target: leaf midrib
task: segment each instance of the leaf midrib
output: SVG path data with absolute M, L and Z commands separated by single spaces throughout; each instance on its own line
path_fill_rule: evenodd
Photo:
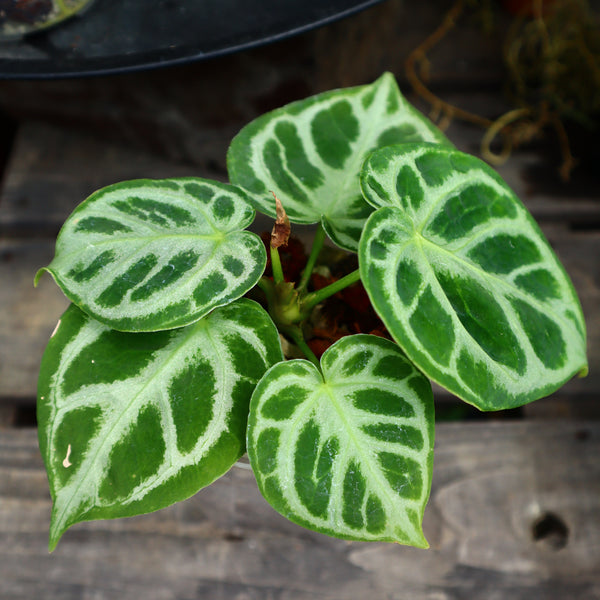
M 334 409 L 343 425 L 354 448 L 354 456 L 358 456 L 361 465 L 368 464 L 368 481 L 377 483 L 376 489 L 384 489 L 388 508 L 398 502 L 398 497 L 390 492 L 390 486 L 383 476 L 377 472 L 376 465 L 371 458 L 367 459 L 363 451 L 356 451 L 361 448 L 355 431 L 357 428 L 349 426 L 342 407 L 329 388 L 330 384 L 324 381 L 319 374 L 322 384 L 309 397 L 302 408 L 294 414 L 293 418 L 289 420 L 286 428 L 290 431 L 299 431 L 298 425 L 306 421 L 306 416 L 318 403 L 318 399 L 324 395 L 328 396 Z M 289 481 L 293 482 L 295 478 L 294 457 L 295 444 L 288 443 L 286 454 L 289 467 L 286 474 Z M 332 490 L 336 488 L 336 493 L 341 497 L 339 490 L 343 487 L 342 479 L 344 475 L 342 468 L 337 468 L 332 479 Z M 338 457 L 337 462 L 347 465 L 349 452 L 347 448 Z M 334 387 L 341 387 L 349 384 L 337 383 Z M 416 504 L 414 501 L 402 499 L 407 503 Z M 304 508 L 303 502 L 298 498 L 299 505 Z M 295 440 L 296 436 L 290 436 L 290 441 Z M 310 519 L 315 519 L 314 515 L 310 515 Z M 291 484 L 296 495 L 295 487 Z M 328 512 L 332 506 L 330 502 Z M 291 467 L 292 473 L 288 472 Z M 331 519 L 327 521 L 330 525 Z M 331 515 L 335 517 L 340 515 Z
M 382 93 L 381 90 L 386 88 L 380 83 L 377 89 L 372 103 L 366 111 L 362 106 L 362 99 L 369 90 L 370 85 L 361 93 L 356 95 L 353 99 L 358 109 L 358 113 L 357 117 L 361 130 L 359 136 L 359 142 L 353 149 L 353 153 L 349 161 L 351 166 L 344 165 L 343 170 L 346 173 L 356 173 L 356 179 L 349 177 L 343 177 L 344 183 L 339 192 L 334 198 L 333 202 L 328 206 L 330 210 L 322 215 L 338 230 L 336 218 L 335 220 L 337 206 L 341 200 L 348 198 L 351 182 L 355 180 L 358 193 L 360 193 L 360 168 L 365 159 L 365 155 L 369 148 L 373 146 L 374 128 L 372 121 L 368 116 L 378 109 L 381 109 L 382 102 L 381 97 Z M 386 120 L 385 116 L 377 119 L 377 125 Z M 363 133 L 363 126 L 368 123 L 371 127 L 365 127 Z M 381 110 L 377 110 L 376 115 L 381 115 Z M 366 203 L 364 196 L 362 200 Z M 334 215 L 332 219 L 329 215 Z M 386 99 L 384 97 L 383 105 Z
M 105 433 L 105 427 L 101 428 L 99 433 L 95 439 L 101 438 L 101 443 L 93 457 L 89 457 L 79 466 L 78 473 L 82 471 L 86 465 L 95 464 L 98 457 L 104 455 L 103 450 L 112 438 L 112 434 L 123 419 L 132 409 L 136 405 L 141 404 L 138 400 L 140 396 L 157 377 L 165 371 L 167 365 L 173 361 L 177 352 L 170 352 L 168 358 L 160 362 L 160 366 L 149 379 L 131 399 L 127 404 L 126 408 L 122 410 L 110 427 L 109 431 Z M 72 504 L 75 497 L 80 498 L 79 492 L 84 483 L 87 482 L 93 470 L 88 468 L 78 482 L 67 503 L 63 505 L 60 515 L 59 523 L 63 524 L 66 521 L 63 518 L 67 510 Z M 186 345 L 189 338 L 195 334 L 195 328 L 191 326 L 185 335 L 185 340 L 182 344 L 178 344 L 178 348 Z M 90 494 L 84 495 L 95 502 L 95 498 Z M 143 379 L 143 373 L 134 379 Z M 165 354 L 165 350 L 159 351 L 160 356 Z M 132 380 L 131 378 L 120 383 L 124 384 Z M 55 412 L 52 422 L 57 422 Z M 145 367 L 144 372 L 150 367 Z M 121 503 L 126 504 L 127 500 Z M 173 340 L 169 345 L 173 344 Z
M 502 294 L 502 302 L 504 303 L 509 295 L 508 292 L 529 304 L 533 305 L 541 312 L 546 313 L 550 313 L 555 321 L 561 321 L 562 325 L 561 330 L 564 330 L 564 321 L 563 316 L 555 313 L 552 308 L 551 304 L 545 303 L 534 296 L 528 294 L 510 282 L 503 279 L 500 275 L 489 273 L 478 265 L 436 244 L 421 236 L 422 245 L 433 248 L 433 252 L 437 252 L 449 256 L 453 260 L 469 270 L 475 273 L 481 278 L 487 281 L 490 280 L 495 284 L 488 289 L 494 290 L 497 287 L 508 291 Z M 439 289 L 443 292 L 436 273 L 432 267 L 430 260 L 424 262 L 438 284 Z M 537 265 L 543 265 L 543 262 L 537 262 L 527 266 L 532 268 Z M 563 288 L 561 284 L 561 297 Z M 426 256 L 424 249 L 422 254 Z M 506 305 L 502 307 L 506 310 Z
M 381 493 L 385 494 L 387 507 L 391 507 L 398 503 L 398 495 L 393 492 L 388 482 L 377 467 L 376 461 L 364 450 L 368 445 L 365 441 L 370 441 L 368 437 L 361 433 L 358 427 L 354 427 L 350 419 L 346 417 L 346 412 L 341 402 L 336 399 L 335 395 L 331 393 L 331 391 L 327 386 L 326 391 L 336 412 L 346 431 L 352 431 L 349 435 L 354 449 L 354 456 L 358 456 L 360 461 L 361 466 L 367 465 L 368 474 L 365 474 L 366 480 L 370 482 L 372 488 L 376 489 Z M 417 502 L 402 498 L 402 502 L 409 504 L 415 504 Z M 390 451 L 396 454 L 401 454 L 393 446 Z M 338 477 L 342 477 L 342 469 L 339 469 L 340 473 Z M 352 388 L 352 381 L 346 385 Z M 343 482 L 340 482 L 340 489 L 343 489 Z M 389 520 L 390 518 L 388 511 L 385 511 Z M 343 386 L 343 383 L 338 383 L 337 386 Z M 359 440 L 364 443 L 362 448 Z M 363 504 L 368 499 L 364 498 Z M 349 454 L 348 449 L 345 454 Z M 402 514 L 406 513 L 403 509 Z
M 178 240 L 182 239 L 203 240 L 213 240 L 217 242 L 226 239 L 230 234 L 237 233 L 244 230 L 234 230 L 230 232 L 219 232 L 219 234 L 180 233 L 174 233 L 150 235 L 121 235 L 116 238 L 108 238 L 90 241 L 85 244 L 89 247 L 95 247 L 100 246 L 126 244 L 140 242 L 149 245 L 157 241 L 161 241 L 167 239 L 174 239 Z M 73 246 L 77 246 L 81 240 L 76 241 L 79 234 L 67 245 Z M 80 246 L 79 249 L 69 252 L 68 256 L 81 252 Z M 91 236 L 85 235 L 83 239 L 87 239 Z M 64 252 L 63 248 L 60 249 Z
M 180 278 L 178 281 L 180 285 L 177 286 L 180 290 L 188 286 L 190 281 L 199 275 L 197 274 L 208 266 L 213 260 L 217 252 L 226 242 L 224 239 L 223 242 L 214 244 L 209 247 L 210 251 L 208 255 L 201 266 L 197 268 L 188 270 L 184 280 L 186 281 L 185 286 Z M 103 267 L 104 272 L 108 271 L 111 278 L 124 272 L 118 260 Z M 132 260 L 132 256 L 140 256 L 144 254 L 144 249 L 149 247 L 152 242 L 148 242 L 136 248 L 135 254 L 129 256 L 129 264 L 134 264 L 136 260 Z M 164 266 L 163 262 L 159 261 L 140 283 L 140 285 Z M 72 256 L 80 253 L 77 251 L 61 256 L 61 262 L 66 260 L 72 264 Z M 155 306 L 159 306 L 155 299 L 139 304 L 144 306 L 150 303 Z M 77 284 L 77 288 L 96 288 L 97 286 L 93 286 Z M 162 305 L 171 304 L 171 302 L 163 302 Z M 104 286 L 98 286 L 98 289 L 102 288 Z M 128 295 L 133 291 L 130 289 Z M 181 291 L 178 296 L 181 296 Z M 107 310 L 103 309 L 104 313 Z M 113 310 L 110 312 L 116 312 Z

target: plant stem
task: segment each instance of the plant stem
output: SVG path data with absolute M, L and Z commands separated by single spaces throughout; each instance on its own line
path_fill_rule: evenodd
M 277 248 L 270 246 L 271 266 L 272 264 L 273 279 L 276 284 L 284 282 L 284 277 L 280 258 L 279 253 Z
M 302 307 L 303 311 L 308 311 L 327 298 L 355 283 L 360 281 L 360 274 L 358 269 L 345 276 L 329 285 L 306 296 L 302 302 Z
M 264 292 L 268 302 L 269 306 L 273 303 L 274 299 L 273 288 L 272 282 L 268 278 L 263 276 L 257 283 L 257 287 L 258 287 Z
M 291 327 L 285 330 L 285 332 L 293 341 L 303 353 L 309 361 L 313 363 L 317 368 L 320 372 L 320 361 L 312 351 L 306 342 L 299 327 Z
M 317 259 L 323 246 L 326 235 L 321 223 L 319 223 L 314 238 L 312 248 L 300 281 L 297 287 L 298 292 L 304 291 L 307 286 Z

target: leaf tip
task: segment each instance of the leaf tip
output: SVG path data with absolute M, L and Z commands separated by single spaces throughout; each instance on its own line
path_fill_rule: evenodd
M 387 82 L 391 83 L 396 84 L 396 79 L 393 73 L 389 71 L 384 71 L 379 77 L 376 81 L 379 82 Z
M 50 554 L 55 550 L 64 533 L 73 525 L 86 519 L 82 519 L 77 517 L 73 519 L 66 519 L 61 517 L 57 508 L 56 500 L 54 500 L 51 514 L 49 531 L 48 550 Z
M 47 267 L 41 267 L 36 273 L 34 277 L 34 287 L 37 287 L 40 280 L 44 273 L 44 272 L 48 271 L 49 272 Z
M 51 523 L 48 544 L 48 552 L 53 553 L 57 546 L 65 530 L 56 530 Z
M 578 378 L 586 378 L 589 372 L 589 365 L 586 363 L 579 371 L 577 374 Z
M 60 497 L 56 497 L 53 492 L 52 495 L 53 500 L 50 519 L 48 546 L 49 553 L 52 553 L 56 548 L 64 533 L 73 525 L 83 520 L 77 516 L 70 518 L 63 513 L 61 515 L 60 502 Z
M 420 549 L 426 550 L 430 548 L 430 545 L 425 536 L 421 527 L 418 531 L 414 531 L 414 535 L 407 539 L 404 533 L 397 542 L 400 545 L 406 545 Z

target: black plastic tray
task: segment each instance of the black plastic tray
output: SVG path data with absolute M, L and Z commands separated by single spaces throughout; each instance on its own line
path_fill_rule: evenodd
M 383 0 L 98 0 L 80 17 L 75 17 L 54 28 L 27 36 L 20 40 L 0 44 L 0 78 L 21 79 L 55 78 L 119 73 L 207 59 L 279 40 L 350 15 Z

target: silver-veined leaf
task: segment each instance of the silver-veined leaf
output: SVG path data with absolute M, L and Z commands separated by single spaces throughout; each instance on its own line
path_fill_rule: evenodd
M 401 94 L 393 76 L 388 72 L 372 84 L 326 92 L 288 105 L 261 116 L 243 128 L 232 141 L 226 157 L 230 181 L 248 190 L 257 209 L 275 218 L 275 206 L 271 191 L 281 200 L 291 222 L 302 224 L 321 222 L 329 237 L 342 248 L 356 251 L 364 222 L 373 209 L 362 198 L 359 183 L 360 168 L 367 154 L 375 148 L 400 142 L 425 141 L 450 144 L 443 134 L 428 120 L 409 104 Z
M 261 379 L 252 397 L 248 427 L 248 454 L 262 494 L 275 509 L 293 522 L 320 532 L 345 539 L 397 542 L 427 548 L 421 525 L 424 510 L 430 491 L 433 455 L 434 423 L 432 391 L 429 382 L 407 359 L 395 343 L 368 334 L 344 337 L 330 347 L 321 358 L 322 375 L 308 360 L 293 360 L 275 365 Z
M 190 496 L 226 472 L 244 452 L 249 401 L 254 387 L 267 368 L 283 359 L 278 334 L 269 316 L 257 303 L 241 298 L 191 325 L 174 330 L 146 333 L 117 332 L 91 318 L 73 305 L 64 313 L 43 357 L 38 386 L 39 440 L 48 475 L 53 504 L 50 534 L 50 549 L 54 548 L 65 529 L 81 521 L 129 516 L 154 511 Z
M 50 265 L 38 273 L 36 281 L 44 270 L 49 271 L 68 298 L 88 314 L 115 329 L 123 331 L 154 331 L 186 325 L 199 319 L 216 307 L 224 305 L 240 297 L 256 284 L 266 265 L 266 253 L 259 236 L 244 230 L 252 221 L 255 214 L 243 191 L 226 184 L 195 178 L 163 180 L 135 180 L 112 185 L 95 192 L 75 210 L 63 226 L 57 240 L 55 256 Z
M 373 305 L 396 341 L 423 373 L 468 402 L 486 411 L 519 406 L 551 393 L 576 373 L 587 373 L 585 322 L 576 293 L 565 271 L 529 212 L 493 169 L 473 156 L 431 144 L 406 144 L 378 150 L 366 161 L 361 180 L 366 199 L 379 209 L 370 217 L 361 239 L 359 257 L 361 277 Z

